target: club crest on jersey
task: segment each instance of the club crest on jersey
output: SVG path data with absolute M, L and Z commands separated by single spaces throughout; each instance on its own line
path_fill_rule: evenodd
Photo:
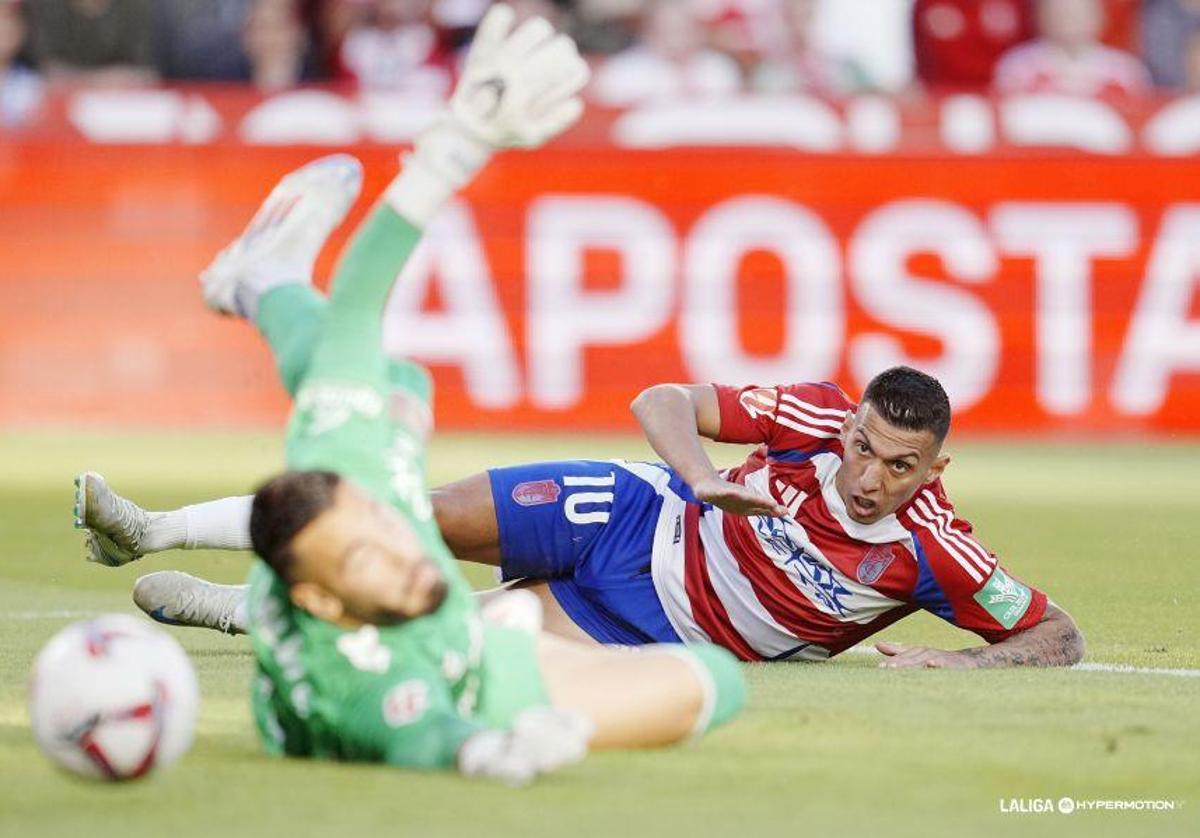
M 554 479 L 536 481 L 529 481 L 523 482 L 514 487 L 511 494 L 512 498 L 517 504 L 527 507 L 557 502 L 562 490 Z
M 856 572 L 856 577 L 859 582 L 866 585 L 872 585 L 880 579 L 894 559 L 893 546 L 889 545 L 875 545 L 870 548 L 858 565 Z
M 414 723 L 423 716 L 428 705 L 428 687 L 423 681 L 415 679 L 402 682 L 391 689 L 383 698 L 382 711 L 385 722 L 392 727 L 399 727 Z

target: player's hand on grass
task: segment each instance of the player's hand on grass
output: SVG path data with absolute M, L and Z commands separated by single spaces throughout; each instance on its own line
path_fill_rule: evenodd
M 729 513 L 746 516 L 762 515 L 772 517 L 789 517 L 790 513 L 787 508 L 770 497 L 759 493 L 747 487 L 724 479 L 717 474 L 696 482 L 691 486 L 693 494 L 702 502 L 711 504 Z
M 974 658 L 962 652 L 936 649 L 928 647 L 907 645 L 888 642 L 875 643 L 875 648 L 887 658 L 879 665 L 884 668 L 977 668 L 977 663 Z
M 537 16 L 517 25 L 514 11 L 503 3 L 492 5 L 479 25 L 460 80 L 442 117 L 415 139 L 413 152 L 406 156 L 401 175 L 388 190 L 388 200 L 399 213 L 418 226 L 424 226 L 450 194 L 466 185 L 499 148 L 536 148 L 562 132 L 579 118 L 584 108 L 580 94 L 591 73 L 570 36 L 555 32 L 550 23 Z
M 535 708 L 518 714 L 510 730 L 486 730 L 471 736 L 460 749 L 458 759 L 460 771 L 467 776 L 494 780 L 513 786 L 526 785 L 538 776 L 581 761 L 587 754 L 589 740 L 593 731 L 592 723 L 577 713 L 549 708 Z

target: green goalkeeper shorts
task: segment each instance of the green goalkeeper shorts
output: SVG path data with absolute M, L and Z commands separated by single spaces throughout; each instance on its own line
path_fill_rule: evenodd
M 528 632 L 491 625 L 485 622 L 480 695 L 475 714 L 479 720 L 493 727 L 508 728 L 518 714 L 527 709 L 549 705 L 549 700 L 544 684 L 536 651 L 536 637 Z

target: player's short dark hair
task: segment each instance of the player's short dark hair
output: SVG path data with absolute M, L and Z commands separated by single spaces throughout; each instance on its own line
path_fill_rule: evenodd
M 291 582 L 294 556 L 291 550 L 292 541 L 299 532 L 334 502 L 334 493 L 341 480 L 340 475 L 327 471 L 288 471 L 264 483 L 254 495 L 250 520 L 250 534 L 254 551 L 286 582 Z
M 896 366 L 879 373 L 869 383 L 863 395 L 863 403 L 869 403 L 890 425 L 910 431 L 930 431 L 939 443 L 943 442 L 950 428 L 951 410 L 949 399 L 940 382 L 932 376 L 908 366 Z

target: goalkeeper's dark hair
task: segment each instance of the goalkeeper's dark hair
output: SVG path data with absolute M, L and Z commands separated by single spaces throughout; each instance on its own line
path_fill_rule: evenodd
M 277 476 L 261 486 L 254 495 L 250 520 L 250 534 L 254 552 L 267 563 L 284 582 L 291 583 L 294 557 L 291 548 L 292 541 L 299 532 L 321 513 L 333 504 L 335 491 L 341 481 L 341 476 L 329 471 L 290 471 Z
M 930 431 L 940 445 L 948 434 L 951 420 L 951 406 L 945 390 L 936 378 L 909 366 L 896 366 L 879 373 L 869 383 L 863 395 L 863 403 L 869 403 L 890 425 L 910 431 Z

